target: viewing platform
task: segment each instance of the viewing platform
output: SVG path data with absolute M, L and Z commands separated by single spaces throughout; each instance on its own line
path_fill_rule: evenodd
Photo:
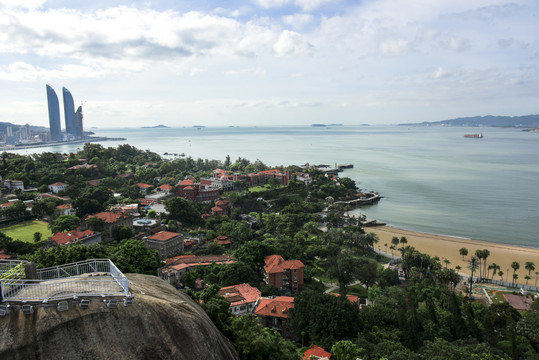
M 29 305 L 39 306 L 58 305 L 60 310 L 61 302 L 67 310 L 67 301 L 78 301 L 81 307 L 88 306 L 91 301 L 105 301 L 108 307 L 115 307 L 119 300 L 124 299 L 124 306 L 131 305 L 134 296 L 129 289 L 129 281 L 110 259 L 94 259 L 48 268 L 36 269 L 34 264 L 23 261 L 0 261 L 0 315 L 4 315 L 9 312 L 9 307 L 14 308 Z

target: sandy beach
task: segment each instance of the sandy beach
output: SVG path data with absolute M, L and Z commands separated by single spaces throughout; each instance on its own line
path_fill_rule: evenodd
M 438 256 L 442 261 L 442 265 L 445 266 L 443 260 L 448 259 L 451 263 L 447 266 L 454 269 L 457 265 L 461 266 L 460 272 L 469 274 L 469 260 L 476 250 L 489 249 L 490 255 L 487 259 L 487 265 L 495 263 L 499 265 L 504 273 L 503 280 L 507 280 L 512 281 L 513 270 L 510 266 L 513 261 L 518 261 L 520 264 L 520 269 L 516 272 L 518 275 L 517 283 L 526 284 L 525 276 L 528 275 L 528 271 L 524 267 L 525 262 L 532 261 L 535 265 L 536 269 L 531 272 L 530 278 L 528 285 L 535 286 L 537 276 L 534 272 L 539 271 L 539 249 L 535 249 L 455 237 L 410 231 L 388 226 L 382 226 L 378 227 L 370 227 L 365 229 L 367 233 L 373 232 L 378 235 L 380 250 L 390 252 L 391 240 L 394 236 L 400 237 L 405 236 L 408 241 L 408 245 L 414 246 L 418 250 L 433 256 Z M 464 256 L 464 262 L 459 252 L 461 248 L 468 248 L 468 256 Z M 497 274 L 493 279 L 500 280 L 500 278 Z M 395 251 L 395 255 L 400 255 L 400 252 Z M 490 270 L 489 277 L 493 274 Z

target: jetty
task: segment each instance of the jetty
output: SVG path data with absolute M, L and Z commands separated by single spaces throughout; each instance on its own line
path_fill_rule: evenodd
M 341 204 L 343 205 L 347 205 L 355 207 L 366 205 L 371 205 L 375 204 L 380 201 L 384 197 L 375 192 L 360 192 L 352 199 L 339 201 L 335 201 L 333 205 Z

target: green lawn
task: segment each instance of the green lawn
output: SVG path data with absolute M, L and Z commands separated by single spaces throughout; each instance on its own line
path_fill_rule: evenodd
M 34 242 L 34 233 L 39 231 L 42 235 L 42 241 L 52 235 L 47 223 L 33 220 L 35 221 L 29 221 L 9 226 L 0 229 L 0 233 L 1 231 L 14 240 L 19 240 L 27 242 Z

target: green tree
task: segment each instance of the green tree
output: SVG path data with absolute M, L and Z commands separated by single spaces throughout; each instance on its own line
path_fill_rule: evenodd
M 33 236 L 34 240 L 35 243 L 36 241 L 36 243 L 40 241 L 41 241 L 42 235 L 40 232 L 35 232 Z
M 349 340 L 342 340 L 335 343 L 331 348 L 331 352 L 333 356 L 334 356 L 336 360 L 355 360 L 359 358 L 362 354 L 362 349 L 351 341 Z
M 459 253 L 462 257 L 463 262 L 464 261 L 464 257 L 468 255 L 468 249 L 463 247 L 459 249 Z
M 195 205 L 187 200 L 180 197 L 176 197 L 165 201 L 165 207 L 171 219 L 177 220 L 183 223 L 190 225 L 195 225 L 201 223 L 201 214 Z
M 149 249 L 143 241 L 132 239 L 124 240 L 116 247 L 112 249 L 111 259 L 120 269 L 123 273 L 138 273 L 154 275 L 161 264 L 158 252 L 157 250 Z
M 54 233 L 68 231 L 73 230 L 80 226 L 80 218 L 75 215 L 60 215 L 55 221 L 51 227 L 51 232 Z
M 112 235 L 113 239 L 117 241 L 130 238 L 133 237 L 133 232 L 130 227 L 126 226 L 117 226 L 113 228 Z
M 148 215 L 149 218 L 155 219 L 157 215 L 157 212 L 156 211 L 152 209 L 153 210 L 149 210 L 147 215 Z
M 516 278 L 515 276 L 516 274 L 518 278 L 518 275 L 516 273 L 516 272 L 520 267 L 520 266 L 519 262 L 515 261 L 514 260 L 511 264 L 511 268 L 513 269 L 513 277 L 514 281 Z
M 104 222 L 103 220 L 99 218 L 94 216 L 87 219 L 86 222 L 87 227 L 94 231 L 101 232 L 104 230 Z

